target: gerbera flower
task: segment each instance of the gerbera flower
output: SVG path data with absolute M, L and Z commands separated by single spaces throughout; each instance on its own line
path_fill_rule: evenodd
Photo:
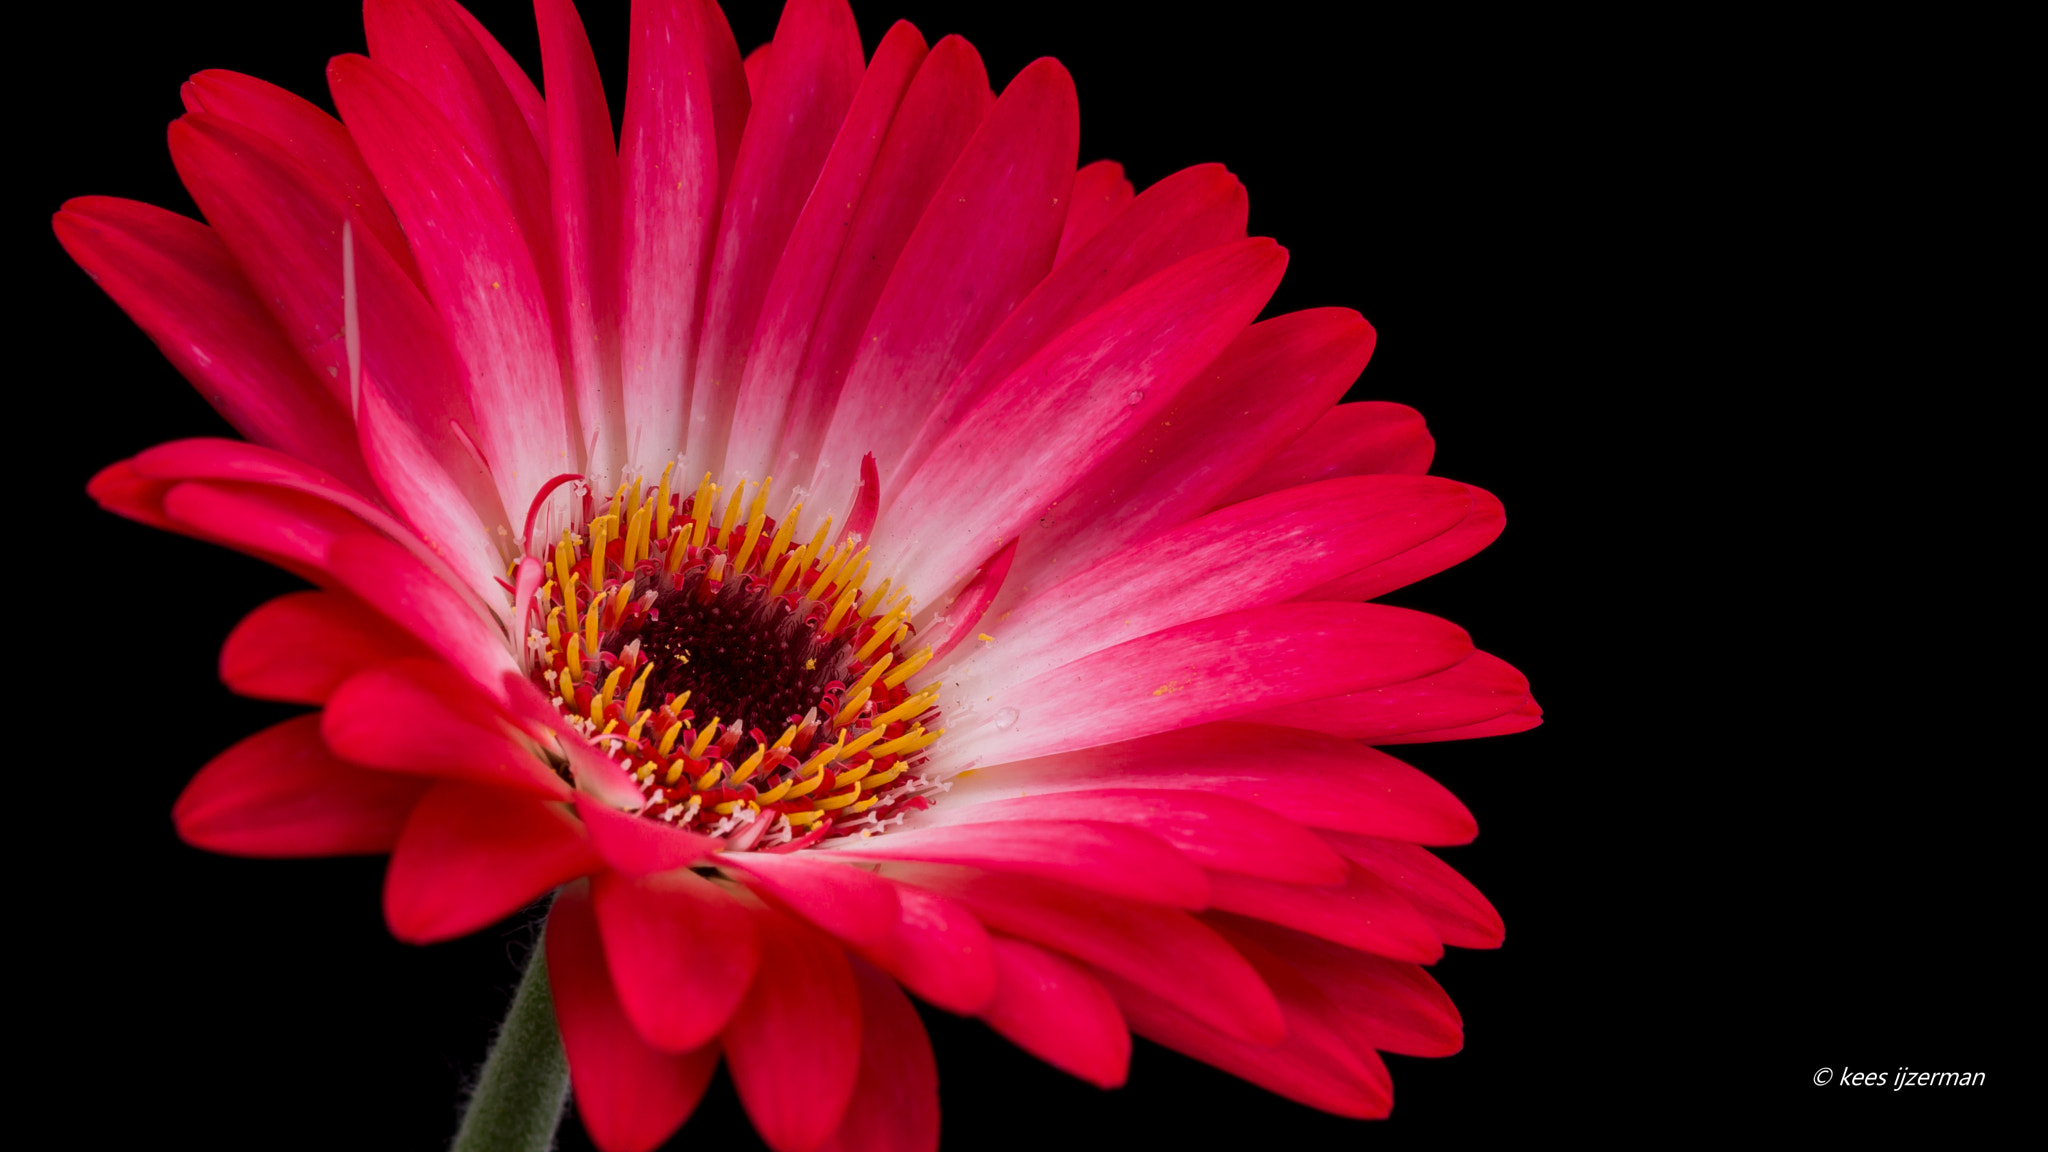
M 248 440 L 167 443 L 101 472 L 91 491 L 110 510 L 268 558 L 317 586 L 256 608 L 223 647 L 222 677 L 244 694 L 318 706 L 223 752 L 189 786 L 174 815 L 191 844 L 265 857 L 390 852 L 384 909 L 395 934 L 421 944 L 474 932 L 555 891 L 528 1009 L 557 1020 L 582 1118 L 604 1149 L 652 1148 L 686 1119 L 720 1059 L 770 1147 L 929 1147 L 937 1141 L 936 1069 L 906 989 L 1097 1085 L 1123 1081 L 1132 1030 L 1307 1104 L 1351 1117 L 1385 1115 L 1392 1090 L 1377 1051 L 1443 1055 L 1459 1047 L 1458 1015 L 1424 969 L 1448 945 L 1497 945 L 1502 927 L 1485 899 L 1423 847 L 1469 840 L 1474 822 L 1448 792 L 1375 746 L 1516 732 L 1539 720 L 1524 679 L 1444 620 L 1367 601 L 1467 558 L 1500 532 L 1498 501 L 1427 471 L 1433 446 L 1418 414 L 1395 404 L 1336 404 L 1370 356 L 1374 332 L 1355 312 L 1323 308 L 1254 322 L 1281 277 L 1285 252 L 1245 233 L 1246 193 L 1220 166 L 1189 168 L 1137 194 L 1113 162 L 1077 167 L 1077 102 L 1065 70 L 1041 59 L 995 93 L 972 47 L 897 24 L 868 59 L 841 0 L 791 0 L 772 42 L 743 60 L 718 8 L 703 0 L 636 3 L 623 134 L 616 144 L 589 45 L 569 0 L 538 0 L 547 100 L 474 19 L 447 0 L 374 0 L 365 9 L 371 57 L 339 56 L 328 73 L 341 121 L 265 82 L 222 71 L 194 76 L 170 147 L 206 225 L 136 202 L 84 197 L 56 216 L 64 245 Z

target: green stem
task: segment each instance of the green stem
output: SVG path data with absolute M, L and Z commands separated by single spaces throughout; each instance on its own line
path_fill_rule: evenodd
M 566 1105 L 569 1087 L 567 1063 L 552 1008 L 543 932 L 536 942 L 506 1017 L 481 1072 L 452 1145 L 452 1152 L 546 1152 L 551 1148 Z

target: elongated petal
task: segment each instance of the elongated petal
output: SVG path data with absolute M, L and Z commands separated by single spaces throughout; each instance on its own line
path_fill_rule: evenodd
M 991 929 L 1054 949 L 1100 969 L 1146 984 L 1167 1001 L 1223 1032 L 1257 1043 L 1276 1043 L 1285 1029 L 1270 993 L 1238 953 L 1187 913 L 1153 904 L 1129 902 L 1032 877 L 944 865 L 893 863 L 883 865 L 883 875 L 942 893 L 960 901 Z
M 620 140 L 621 228 L 621 369 L 627 463 L 649 464 L 666 460 L 684 448 L 690 404 L 688 390 L 714 231 L 719 223 L 722 192 L 750 105 L 743 69 L 724 16 L 707 0 L 645 0 L 632 6 L 627 92 Z
M 404 401 L 376 374 L 366 371 L 361 374 L 357 424 L 360 446 L 380 490 L 395 508 L 401 509 L 420 542 L 412 549 L 457 570 L 454 575 L 472 599 L 494 615 L 503 611 L 497 583 L 500 569 L 498 552 L 490 544 L 492 533 L 468 493 L 485 489 L 496 508 L 495 484 L 483 460 L 466 452 L 452 464 L 459 472 L 450 472 L 448 456 L 436 444 L 437 437 L 445 441 L 455 429 L 453 424 L 422 430 Z
M 362 521 L 333 504 L 297 492 L 273 486 L 210 481 L 189 481 L 171 486 L 161 496 L 162 513 L 182 531 L 255 555 L 307 578 L 325 583 L 330 582 L 332 550 L 341 539 L 365 531 Z
M 384 910 L 388 927 L 397 938 L 417 945 L 455 938 L 492 924 L 565 882 L 598 871 L 603 865 L 567 806 L 502 789 L 443 779 L 433 785 L 413 810 L 394 847 L 384 886 Z
M 995 327 L 1050 270 L 1070 197 L 1079 132 L 1078 108 L 1071 78 L 1059 63 L 1044 57 L 1025 67 L 1005 89 L 938 190 L 896 262 L 852 362 L 811 482 L 819 507 L 829 511 L 844 507 L 854 489 L 861 455 L 874 453 L 886 484 L 898 483 L 896 465 L 926 412 Z M 990 553 L 1007 533 L 985 540 L 975 560 Z
M 427 789 L 428 783 L 361 769 L 336 759 L 320 740 L 318 716 L 297 717 L 247 737 L 210 761 L 184 789 L 172 814 L 181 839 L 197 847 L 226 854 L 265 857 L 309 857 L 380 853 L 392 850 L 411 810 Z
M 560 277 L 558 327 L 570 373 L 587 474 L 614 476 L 621 464 L 625 433 L 619 362 L 619 246 L 620 212 L 619 172 L 611 118 L 593 53 L 572 0 L 540 0 L 535 4 L 547 90 L 554 95 L 545 106 L 553 237 Z
M 271 600 L 245 617 L 223 644 L 218 665 L 223 682 L 238 694 L 272 700 L 311 704 L 322 704 L 342 682 L 370 666 L 400 659 L 427 657 L 428 653 L 416 641 L 352 597 L 337 593 L 311 591 L 291 593 Z
M 718 862 L 799 915 L 836 936 L 863 947 L 883 947 L 893 934 L 899 913 L 895 886 L 850 864 L 810 855 L 740 852 L 721 855 Z
M 1325 308 L 1287 314 L 1250 326 L 1136 433 L 1081 481 L 1021 544 L 1014 588 L 1046 588 L 1122 550 L 1182 523 L 1196 510 L 1210 508 L 1338 400 L 1363 369 L 1373 349 L 1374 329 L 1349 309 Z M 999 602 L 998 615 L 1012 605 Z
M 1434 617 L 1381 605 L 1296 603 L 1237 612 L 1180 625 L 1096 653 L 1013 687 L 945 701 L 956 717 L 975 707 L 984 710 L 945 745 L 949 763 L 1002 762 L 1120 741 L 1301 700 L 1417 678 L 1451 666 L 1471 653 L 1470 639 L 1461 629 Z M 989 709 L 1010 710 L 1008 726 L 999 726 Z
M 713 1041 L 728 1022 L 755 975 L 761 956 L 752 913 L 717 886 L 687 869 L 680 869 L 654 876 L 631 878 L 608 871 L 592 880 L 592 892 L 613 987 L 629 1019 L 645 1042 L 666 1052 L 689 1052 Z
M 1446 1056 L 1462 1048 L 1462 1022 L 1457 1009 L 1435 980 L 1420 966 L 1359 951 L 1291 929 L 1253 919 L 1214 912 L 1204 917 L 1233 934 L 1234 939 L 1252 939 L 1312 982 L 1336 1010 L 1331 1021 L 1361 1054 L 1367 1048 L 1418 1056 Z
M 756 979 L 724 1034 L 725 1053 L 741 1102 L 762 1138 L 774 1152 L 808 1152 L 821 1146 L 838 1126 L 851 1100 L 859 1070 L 863 1025 L 861 1002 L 847 957 L 829 937 L 788 916 L 765 907 L 756 913 L 764 953 L 771 966 Z
M 928 51 L 923 37 L 908 22 L 898 21 L 883 38 L 865 72 L 767 288 L 740 383 L 725 457 L 727 474 L 752 478 L 770 475 L 801 368 L 826 295 L 850 235 L 858 207 L 893 118 Z M 764 59 L 770 45 L 764 45 L 747 60 Z
M 590 832 L 593 845 L 611 868 L 632 878 L 662 873 L 696 864 L 717 851 L 721 843 L 706 836 L 609 807 L 588 794 L 578 794 L 575 803 Z
M 743 134 L 715 245 L 698 356 L 692 380 L 688 456 L 721 475 L 744 365 L 767 294 L 799 216 L 811 194 L 861 82 L 864 65 L 859 34 L 845 0 L 791 0 L 783 8 L 775 39 L 779 47 L 768 60 Z
M 1063 227 L 1056 263 L 1061 263 L 1134 199 L 1135 188 L 1125 176 L 1121 165 L 1113 161 L 1103 160 L 1084 165 L 1077 173 L 1072 191 L 1072 206 Z
M 894 930 L 885 942 L 862 950 L 862 955 L 924 999 L 946 1010 L 964 1014 L 979 1011 L 995 993 L 996 973 L 990 938 L 980 922 L 958 902 L 912 885 L 897 885 L 899 912 Z
M 511 733 L 489 704 L 468 691 L 446 665 L 433 660 L 406 660 L 371 668 L 343 683 L 331 696 L 322 715 L 322 732 L 331 749 L 352 762 L 390 771 L 442 777 L 515 789 L 540 798 L 568 799 L 572 790 Z
M 1476 652 L 1457 665 L 1427 677 L 1357 693 L 1298 703 L 1260 712 L 1255 718 L 1258 722 L 1292 726 L 1375 743 L 1390 737 L 1475 724 L 1516 711 L 1530 698 L 1528 680 L 1506 662 L 1483 652 Z
M 963 695 L 983 694 L 1122 642 L 1189 621 L 1287 600 L 1331 578 L 1411 549 L 1461 522 L 1470 503 L 1463 485 L 1436 477 L 1350 477 L 1278 492 L 1221 509 L 1122 552 L 1017 606 L 1003 616 L 998 640 L 944 671 L 949 680 L 961 681 Z
M 822 1147 L 829 1152 L 936 1152 L 939 1145 L 940 1119 L 936 1064 L 928 1037 L 914 1007 L 892 980 L 865 963 L 854 963 L 853 972 L 861 1006 L 862 1036 L 859 1074 L 853 1095 L 860 1105 L 848 1109 L 838 1129 Z
M 718 1064 L 719 1048 L 714 1042 L 692 1053 L 669 1054 L 648 1046 L 630 1024 L 612 986 L 597 919 L 588 886 L 580 883 L 565 887 L 549 911 L 545 940 L 552 998 L 568 1061 L 575 1105 L 595 1144 L 605 1152 L 649 1152 L 664 1142 L 694 1110 Z
M 1534 728 L 1542 724 L 1542 707 L 1532 698 L 1515 711 L 1486 721 L 1456 727 L 1413 732 L 1378 739 L 1377 743 L 1388 745 L 1437 742 L 1513 734 Z
M 1045 516 L 1064 491 L 1165 411 L 1171 399 L 1251 321 L 1279 281 L 1286 255 L 1271 240 L 1256 239 L 1210 249 L 1149 278 L 1058 336 L 963 418 L 905 486 L 875 538 L 878 552 L 898 555 L 901 575 L 912 587 L 948 587 L 998 544 Z M 988 450 L 997 443 L 1015 446 L 997 457 Z
M 1470 948 L 1499 948 L 1504 938 L 1504 927 L 1500 915 L 1478 889 L 1438 857 L 1420 846 L 1389 840 L 1328 832 L 1322 835 L 1340 853 L 1389 884 L 1424 917 L 1445 944 Z
M 1002 590 L 1015 557 L 1018 541 L 1013 539 L 980 566 L 956 596 L 940 610 L 929 623 L 928 635 L 932 636 L 933 662 L 943 665 L 944 658 L 971 636 L 978 636 L 977 627 Z
M 983 121 L 992 101 L 985 69 L 971 46 L 955 35 L 936 43 L 917 71 L 890 126 L 847 230 L 847 239 L 823 301 L 794 385 L 787 422 L 772 472 L 795 485 L 807 485 L 836 410 L 849 366 L 862 348 L 867 327 L 913 233 L 940 186 Z M 867 449 L 858 449 L 847 463 L 852 468 Z M 813 498 L 812 506 L 824 510 L 824 501 Z M 853 491 L 850 476 L 843 492 Z
M 1291 487 L 1337 477 L 1376 474 L 1427 474 L 1435 445 L 1421 413 L 1405 405 L 1380 400 L 1336 405 L 1262 466 L 1254 475 L 1219 502 L 1228 504 Z
M 346 409 L 304 363 L 241 273 L 227 249 L 209 227 L 151 206 L 107 197 L 83 197 L 68 201 L 52 221 L 58 240 L 94 281 L 139 325 L 178 370 L 244 437 L 307 461 L 364 494 L 377 491 L 357 451 Z
M 517 670 L 501 636 L 461 598 L 457 591 L 401 547 L 381 537 L 360 533 L 338 539 L 328 550 L 328 569 L 336 582 L 433 649 L 476 685 L 502 704 L 507 700 L 500 674 Z
M 1245 801 L 1205 792 L 1102 788 L 1018 795 L 1000 799 L 949 801 L 917 816 L 912 827 L 965 825 L 993 839 L 1009 839 L 1012 821 L 1092 821 L 1117 823 L 1137 828 L 1168 843 L 1189 860 L 1206 868 L 1297 884 L 1339 884 L 1348 872 L 1339 856 L 1303 827 Z
M 1401 897 L 1400 891 L 1373 873 L 1353 865 L 1346 883 L 1340 887 L 1288 885 L 1229 873 L 1211 874 L 1212 908 L 1270 921 L 1355 948 L 1396 959 L 1430 963 L 1442 956 L 1442 944 L 1427 920 Z
M 1490 493 L 1467 484 L 1473 503 L 1464 520 L 1452 529 L 1408 551 L 1332 581 L 1303 594 L 1303 599 L 1370 599 L 1415 582 L 1462 562 L 1492 543 L 1505 528 L 1504 506 Z
M 1208 904 L 1209 893 L 1200 868 L 1158 837 L 1133 827 L 1080 819 L 1019 819 L 997 823 L 944 826 L 898 832 L 849 845 L 834 854 L 848 857 L 968 865 L 1002 873 L 1036 877 L 1125 899 L 1196 909 Z
M 1017 939 L 993 937 L 998 977 L 996 997 L 978 1014 L 995 1030 L 1031 1054 L 1072 1075 L 1105 1089 L 1121 1087 L 1128 1076 L 1131 1036 L 1114 1001 L 1087 969 L 1061 956 Z

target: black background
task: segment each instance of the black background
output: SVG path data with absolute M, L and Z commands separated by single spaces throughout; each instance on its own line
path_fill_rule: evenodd
M 1140 188 L 1187 164 L 1222 160 L 1250 187 L 1253 227 L 1293 253 L 1271 313 L 1331 303 L 1360 309 L 1380 331 L 1379 350 L 1352 395 L 1417 405 L 1438 437 L 1437 472 L 1488 487 L 1507 503 L 1509 530 L 1486 554 L 1393 599 L 1452 618 L 1529 675 L 1549 717 L 1533 734 L 1403 750 L 1468 802 L 1483 834 L 1446 856 L 1493 898 L 1509 925 L 1504 949 L 1447 956 L 1436 971 L 1467 1018 L 1467 1050 L 1447 1060 L 1393 1059 L 1395 1115 L 1373 1125 L 1324 1117 L 1141 1041 L 1126 1089 L 1105 1094 L 1035 1063 L 980 1026 L 931 1011 L 949 1148 L 1415 1144 L 1500 1130 L 1667 1131 L 1778 1114 L 1827 1123 L 1973 1122 L 2017 1098 L 2032 1065 L 2009 1054 L 2039 1012 L 2018 997 L 2016 940 L 2039 912 L 2005 859 L 2039 757 L 2004 746 L 2034 713 L 2038 680 L 2007 671 L 2037 613 L 2004 582 L 2007 548 L 2039 520 L 1987 444 L 2020 377 L 1988 368 L 1959 310 L 1953 249 L 1972 247 L 1983 222 L 1927 209 L 1907 183 L 1975 162 L 1943 100 L 1998 102 L 1996 68 L 1955 87 L 1926 68 L 1954 57 L 1933 29 L 1914 47 L 1862 28 L 1616 24 L 1587 17 L 1265 3 L 1218 15 L 1097 1 L 1018 4 L 863 3 L 857 10 L 869 49 L 896 17 L 974 41 L 998 86 L 1040 54 L 1068 64 L 1083 100 L 1082 160 L 1119 159 Z M 323 103 L 325 59 L 364 46 L 350 5 L 196 5 L 43 8 L 16 47 L 31 75 L 16 103 L 16 279 L 14 426 L 35 463 L 17 475 L 14 718 L 29 747 L 14 765 L 16 1038 L 33 1063 L 23 1099 L 107 1147 L 188 1140 L 209 1147 L 442 1147 L 532 934 L 525 918 L 431 949 L 393 943 L 378 914 L 381 860 L 241 861 L 188 850 L 171 833 L 170 802 L 208 756 L 291 710 L 230 697 L 212 671 L 219 642 L 242 613 L 295 581 L 245 558 L 102 514 L 81 493 L 96 469 L 164 439 L 230 432 L 50 238 L 46 215 L 73 194 L 125 195 L 193 214 L 162 144 L 183 77 L 208 66 L 249 71 Z M 1818 1067 L 1986 1070 L 1986 1089 L 1897 1093 L 1813 1086 Z M 673 1146 L 756 1146 L 723 1076 Z M 588 2 L 584 14 L 618 115 L 625 62 L 626 5 Z M 477 6 L 484 23 L 538 76 L 531 15 L 516 3 Z M 728 11 L 743 51 L 772 35 L 775 6 L 734 2 Z M 1975 313 L 1980 335 L 2011 313 Z M 572 1119 L 562 1147 L 588 1147 Z

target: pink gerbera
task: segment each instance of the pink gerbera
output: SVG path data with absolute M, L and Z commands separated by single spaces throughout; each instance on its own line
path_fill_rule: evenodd
M 1134 1031 L 1309 1105 L 1351 1117 L 1385 1116 L 1392 1089 L 1376 1051 L 1445 1055 L 1460 1046 L 1458 1014 L 1424 969 L 1447 945 L 1496 946 L 1502 925 L 1481 895 L 1422 846 L 1469 841 L 1473 819 L 1442 787 L 1373 746 L 1511 733 L 1539 722 L 1524 678 L 1442 619 L 1366 601 L 1459 562 L 1499 535 L 1501 505 L 1480 489 L 1427 475 L 1433 442 L 1410 408 L 1337 402 L 1370 356 L 1374 331 L 1353 311 L 1321 308 L 1253 323 L 1281 278 L 1285 252 L 1245 233 L 1246 193 L 1221 166 L 1188 168 L 1137 194 L 1113 162 L 1077 167 L 1074 86 L 1057 61 L 1035 61 L 995 96 L 973 48 L 896 24 L 867 61 L 844 0 L 790 0 L 772 42 L 744 59 L 710 0 L 636 2 L 623 138 L 615 144 L 592 53 L 570 0 L 536 0 L 548 100 L 471 16 L 448 0 L 370 0 L 367 57 L 336 57 L 328 73 L 340 123 L 282 89 L 227 71 L 194 76 L 170 149 L 206 225 L 133 201 L 83 197 L 55 217 L 62 244 L 250 442 L 179 440 L 106 468 L 90 490 L 111 511 L 254 553 L 317 585 L 258 607 L 226 641 L 221 674 L 240 693 L 319 706 L 222 752 L 185 790 L 174 817 L 190 844 L 258 857 L 390 852 L 384 907 L 393 933 L 420 944 L 474 932 L 553 892 L 545 939 L 492 1066 L 557 1022 L 581 1116 L 607 1152 L 654 1147 L 688 1117 L 720 1059 L 771 1148 L 931 1148 L 938 1139 L 936 1068 L 906 988 L 1096 1085 L 1122 1083 Z M 487 1069 L 468 1137 L 561 1106 L 518 1099 Z

